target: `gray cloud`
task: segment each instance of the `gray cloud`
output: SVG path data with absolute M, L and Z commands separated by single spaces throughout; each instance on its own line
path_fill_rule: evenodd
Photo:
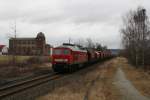
M 14 1 L 6 0 L 0 0 L 0 8 L 1 6 L 0 13 L 0 35 L 1 43 L 8 43 L 8 40 L 6 40 L 6 34 L 4 33 L 13 33 L 13 30 L 11 28 L 15 19 L 17 22 L 17 30 L 18 36 L 22 37 L 25 36 L 30 37 L 36 36 L 37 32 L 42 31 L 44 32 L 47 37 L 47 41 L 51 44 L 57 45 L 67 41 L 69 37 L 77 39 L 78 38 L 88 38 L 88 37 L 92 38 L 95 42 L 99 42 L 111 48 L 119 48 L 120 46 L 120 36 L 119 29 L 121 25 L 121 16 L 131 9 L 135 9 L 136 7 L 140 5 L 144 6 L 147 10 L 149 15 L 150 15 L 150 9 L 149 5 L 150 1 L 146 0 L 111 0 L 113 1 L 107 0 L 53 0 L 12 0 Z

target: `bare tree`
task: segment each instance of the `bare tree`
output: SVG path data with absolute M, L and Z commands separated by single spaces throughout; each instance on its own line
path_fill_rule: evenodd
M 102 51 L 103 48 L 101 44 L 100 43 L 96 43 L 95 45 L 95 49 L 99 51 Z
M 75 44 L 79 46 L 86 47 L 86 41 L 82 38 L 77 39 L 74 43 Z
M 77 45 L 80 47 L 91 49 L 96 49 L 94 50 L 102 51 L 107 50 L 107 46 L 103 46 L 99 43 L 98 42 L 96 43 L 93 42 L 91 38 L 87 38 L 85 41 L 83 38 L 79 38 L 76 42 L 73 43 Z
M 93 42 L 91 38 L 87 38 L 86 40 L 87 42 L 86 47 L 90 49 L 94 49 L 95 48 L 95 44 Z
M 128 61 L 130 61 L 137 66 L 141 64 L 142 65 L 144 66 L 145 64 L 146 55 L 146 51 L 148 48 L 148 44 L 149 40 L 148 39 L 150 38 L 148 38 L 150 34 L 149 31 L 150 30 L 149 25 L 150 25 L 149 22 L 148 18 L 146 14 L 146 10 L 142 7 L 138 7 L 135 11 L 130 11 L 123 19 L 123 27 L 121 29 L 122 39 L 122 43 L 126 51 L 127 58 L 130 60 Z

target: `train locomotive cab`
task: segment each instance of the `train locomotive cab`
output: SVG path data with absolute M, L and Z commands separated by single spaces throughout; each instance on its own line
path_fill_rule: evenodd
M 53 67 L 52 65 L 54 71 L 60 71 L 58 70 L 63 71 L 63 69 L 67 68 L 71 62 L 71 55 L 72 51 L 70 49 L 66 48 L 58 47 L 59 48 L 54 48 L 53 51 L 52 59 L 52 63 Z
M 74 45 L 68 45 L 64 44 L 64 45 L 57 47 L 53 49 L 52 62 L 52 67 L 55 72 L 72 72 L 78 69 L 82 65 L 87 62 L 87 52 L 85 50 L 81 50 L 81 49 Z

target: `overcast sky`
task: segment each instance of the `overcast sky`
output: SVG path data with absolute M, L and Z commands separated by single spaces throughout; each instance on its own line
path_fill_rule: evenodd
M 47 43 L 54 45 L 59 45 L 63 42 L 68 42 L 68 39 L 71 38 L 71 42 L 73 42 L 77 41 L 82 38 L 84 39 L 89 38 L 91 38 L 94 42 L 98 42 L 104 45 L 106 45 L 110 48 L 120 48 L 121 46 L 121 42 L 119 30 L 122 24 L 122 16 L 126 14 L 130 9 L 136 9 L 139 5 L 145 7 L 149 17 L 150 15 L 150 0 L 0 0 L 0 44 L 8 44 L 8 37 L 13 35 L 14 25 L 16 19 L 17 32 L 17 36 L 20 37 L 35 37 L 39 31 L 43 32 L 46 36 Z

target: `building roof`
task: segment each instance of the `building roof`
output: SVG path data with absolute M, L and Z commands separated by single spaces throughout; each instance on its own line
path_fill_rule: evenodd
M 44 33 L 40 32 L 37 34 L 37 38 L 41 38 L 45 39 L 45 37 Z
M 10 40 L 35 40 L 35 38 L 10 38 Z
M 20 37 L 18 38 L 19 37 L 15 38 L 11 38 L 8 40 L 35 40 L 37 38 L 41 38 L 45 39 L 45 37 L 44 33 L 40 32 L 37 34 L 37 37 L 33 38 L 28 37 L 30 38 L 27 37 L 23 38 L 25 37 L 21 38 Z
M 49 48 L 54 47 L 52 45 L 48 44 L 44 45 L 47 47 L 51 47 Z

